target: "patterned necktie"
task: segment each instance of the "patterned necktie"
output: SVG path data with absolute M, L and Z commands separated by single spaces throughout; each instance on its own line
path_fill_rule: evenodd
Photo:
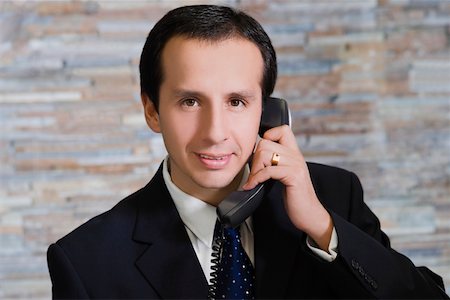
M 220 245 L 214 245 L 215 259 L 213 259 L 212 288 L 211 298 L 216 299 L 254 299 L 254 269 L 248 256 L 242 246 L 240 238 L 239 228 L 223 228 L 217 221 L 215 231 L 215 237 L 220 237 L 213 240 L 217 242 L 220 238 Z

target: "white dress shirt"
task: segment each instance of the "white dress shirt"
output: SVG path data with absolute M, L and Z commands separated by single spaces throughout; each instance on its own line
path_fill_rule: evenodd
M 217 218 L 216 211 L 216 207 L 209 204 L 182 191 L 172 182 L 168 167 L 168 156 L 163 162 L 163 178 L 180 216 L 184 224 L 189 237 L 206 278 L 209 284 L 211 278 L 210 273 L 211 273 L 212 245 L 215 225 Z M 241 242 L 243 247 L 250 259 L 255 266 L 254 257 L 253 229 L 251 216 L 240 227 Z M 314 241 L 307 239 L 307 245 L 314 253 L 323 259 L 330 262 L 336 258 L 337 254 L 337 236 L 334 227 L 328 253 L 318 248 Z M 240 188 L 244 185 L 249 175 L 249 168 L 247 164 L 245 168 L 242 180 L 241 179 Z

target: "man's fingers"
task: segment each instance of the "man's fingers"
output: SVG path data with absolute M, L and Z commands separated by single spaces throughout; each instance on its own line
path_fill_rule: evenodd
M 287 166 L 269 166 L 262 169 L 261 169 L 256 173 L 249 176 L 249 178 L 247 182 L 243 187 L 246 191 L 247 190 L 254 188 L 257 184 L 262 183 L 270 179 L 272 179 L 280 181 L 284 184 L 284 180 L 287 173 Z
M 288 125 L 283 125 L 281 126 L 272 128 L 264 133 L 263 138 L 264 139 L 279 143 L 288 147 L 292 149 L 298 148 L 297 147 L 297 142 L 293 133 L 291 129 Z

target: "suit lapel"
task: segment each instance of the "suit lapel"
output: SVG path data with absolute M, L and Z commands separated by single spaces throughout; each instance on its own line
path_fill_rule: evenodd
M 285 294 L 289 278 L 292 271 L 293 263 L 296 253 L 298 253 L 304 234 L 294 228 L 287 215 L 281 198 L 282 192 L 282 185 L 277 183 L 267 190 L 269 190 L 261 205 L 256 211 L 253 217 L 254 223 L 255 273 L 256 271 L 256 298 L 282 298 Z
M 162 178 L 162 165 L 152 180 L 145 188 L 144 195 L 140 200 L 133 237 L 135 241 L 148 244 L 148 248 L 142 254 L 138 253 L 136 265 L 146 279 L 162 298 L 206 298 L 208 290 L 207 282 L 184 226 Z

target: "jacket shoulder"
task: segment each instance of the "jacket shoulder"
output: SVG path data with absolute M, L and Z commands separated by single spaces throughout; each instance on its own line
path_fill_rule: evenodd
M 331 176 L 349 176 L 354 175 L 354 173 L 348 170 L 339 167 L 313 162 L 307 162 L 307 165 L 310 172 L 311 176 L 326 176 L 324 175 Z
M 315 188 L 320 190 L 325 188 L 328 189 L 335 189 L 350 188 L 354 185 L 360 186 L 360 182 L 356 174 L 350 171 L 338 167 L 311 162 L 307 162 L 307 164 L 310 174 L 311 179 Z
M 335 211 L 343 215 L 347 214 L 352 201 L 356 199 L 362 201 L 363 197 L 363 190 L 360 182 L 357 176 L 352 172 L 342 168 L 311 162 L 307 163 L 312 183 L 319 199 L 326 207 Z

